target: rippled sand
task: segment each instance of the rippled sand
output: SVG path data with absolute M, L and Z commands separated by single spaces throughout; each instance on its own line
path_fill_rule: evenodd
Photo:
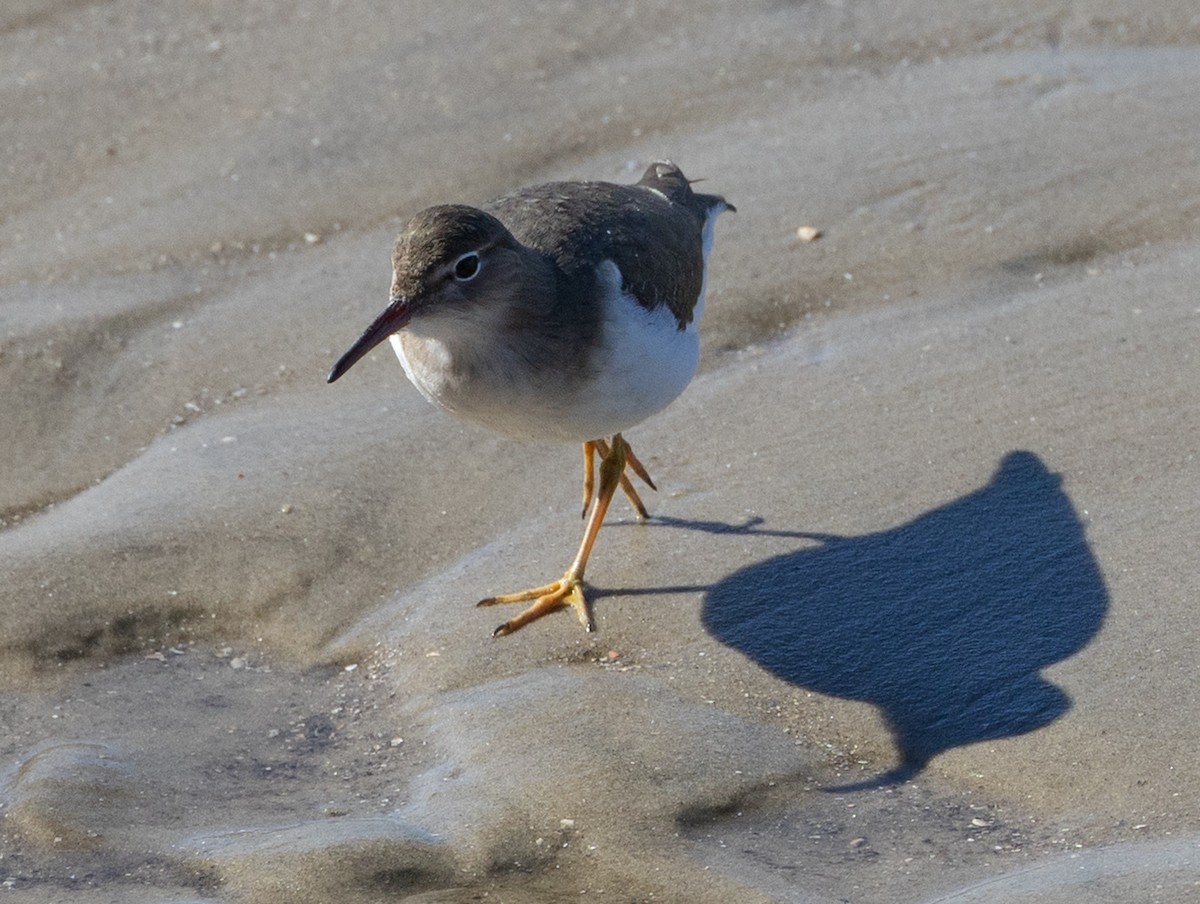
M 550 4 L 173 3 L 19 0 L 0 10 L 0 461 L 0 890 L 21 902 L 612 901 L 1178 901 L 1195 899 L 1200 878 L 1200 715 L 1196 684 L 1200 285 L 1200 17 L 1184 2 L 968 5 L 947 2 Z M 632 181 L 649 161 L 668 156 L 740 209 L 720 222 L 711 269 L 703 373 L 675 405 L 628 435 L 659 485 L 646 526 L 617 504 L 590 567 L 599 633 L 585 636 L 569 612 L 492 641 L 497 615 L 472 601 L 560 574 L 578 541 L 578 450 L 516 445 L 452 421 L 419 398 L 385 347 L 332 388 L 323 374 L 386 300 L 390 243 L 402 219 L 431 202 L 480 200 L 553 177 Z

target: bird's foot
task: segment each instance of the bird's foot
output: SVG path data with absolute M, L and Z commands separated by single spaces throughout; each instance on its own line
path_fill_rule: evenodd
M 558 581 L 523 592 L 487 598 L 479 602 L 479 606 L 533 601 L 532 605 L 496 629 L 492 636 L 505 636 L 548 613 L 570 605 L 588 633 L 596 629 L 583 588 L 583 577 L 591 551 L 616 488 L 623 485 L 642 516 L 645 510 L 624 473 L 633 453 L 619 432 L 608 442 L 597 440 L 583 444 L 585 463 L 585 507 L 589 512 L 583 538 L 573 563 Z M 600 453 L 599 484 L 593 501 L 592 456 Z M 641 464 L 637 462 L 633 467 L 634 472 L 653 487 Z
M 534 601 L 529 607 L 494 630 L 493 636 L 498 637 L 510 634 L 549 613 L 568 606 L 573 608 L 586 631 L 591 632 L 596 630 L 590 607 L 583 590 L 583 579 L 568 572 L 563 578 L 550 584 L 522 592 L 490 597 L 480 601 L 477 605 L 482 606 Z
M 609 444 L 602 439 L 583 443 L 584 467 L 583 499 L 582 516 L 586 517 L 593 497 L 593 488 L 594 484 L 592 468 L 593 456 L 598 453 L 601 460 L 608 458 L 611 452 Z M 648 511 L 627 474 L 622 470 L 620 477 L 620 486 L 636 512 L 639 520 L 644 522 L 650 519 Z M 624 441 L 624 458 L 626 466 L 631 470 L 652 490 L 658 490 L 643 464 L 637 459 L 628 443 Z

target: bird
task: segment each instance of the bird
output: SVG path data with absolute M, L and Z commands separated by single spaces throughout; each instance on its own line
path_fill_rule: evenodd
M 596 628 L 584 585 L 585 569 L 612 498 L 620 486 L 642 521 L 650 517 L 628 472 L 654 490 L 655 485 L 622 433 L 664 408 L 683 392 L 698 368 L 700 345 L 697 326 L 703 312 L 707 265 L 718 215 L 736 208 L 719 195 L 698 193 L 674 162 L 653 162 L 634 185 L 597 181 L 557 181 L 520 189 L 477 207 L 460 204 L 435 205 L 413 215 L 394 243 L 389 303 L 327 373 L 331 384 L 387 338 L 410 381 L 427 400 L 465 420 L 524 441 L 580 443 L 583 451 L 583 536 L 575 558 L 561 578 L 528 590 L 485 598 L 476 605 L 530 604 L 494 630 L 493 636 L 506 636 L 549 613 L 571 607 L 587 632 Z

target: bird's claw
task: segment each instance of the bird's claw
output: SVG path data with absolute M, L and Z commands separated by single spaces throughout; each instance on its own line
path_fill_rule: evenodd
M 512 633 L 529 623 L 549 613 L 569 605 L 574 608 L 581 623 L 587 632 L 595 632 L 595 623 L 580 578 L 568 574 L 554 583 L 522 592 L 491 597 L 481 600 L 476 606 L 488 606 L 533 600 L 532 605 L 495 629 L 492 636 L 501 637 Z

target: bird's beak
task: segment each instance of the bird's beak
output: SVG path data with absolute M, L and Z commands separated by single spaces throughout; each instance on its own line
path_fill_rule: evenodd
M 327 376 L 327 382 L 334 382 L 377 345 L 386 338 L 402 329 L 411 319 L 412 309 L 409 299 L 403 295 L 394 295 L 385 309 L 370 325 L 343 356 L 336 363 Z

